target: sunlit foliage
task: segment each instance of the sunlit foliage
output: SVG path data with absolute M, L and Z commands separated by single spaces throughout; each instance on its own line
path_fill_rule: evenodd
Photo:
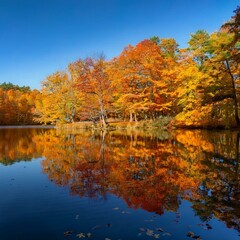
M 0 125 L 16 125 L 37 124 L 34 120 L 34 116 L 36 100 L 40 92 L 36 90 L 31 91 L 29 87 L 20 87 L 17 85 L 3 83 L 0 86 Z
M 136 121 L 157 120 L 163 116 L 174 118 L 170 125 L 174 125 L 178 127 L 193 127 L 197 128 L 219 127 L 226 128 L 240 126 L 239 113 L 240 59 L 239 7 L 237 7 L 231 19 L 220 27 L 218 31 L 209 33 L 204 30 L 199 30 L 191 34 L 187 49 L 180 49 L 174 38 L 161 38 L 157 36 L 141 41 L 134 46 L 130 45 L 126 46 L 120 54 L 111 60 L 107 60 L 101 55 L 96 58 L 90 57 L 70 63 L 66 71 L 58 71 L 46 77 L 42 84 L 40 92 L 32 91 L 27 87 L 21 87 L 8 83 L 0 84 L 0 124 L 27 124 L 32 123 L 34 118 L 39 123 L 49 124 L 68 123 L 79 121 L 92 121 L 95 126 L 98 121 L 102 127 L 107 127 L 109 118 L 124 121 Z

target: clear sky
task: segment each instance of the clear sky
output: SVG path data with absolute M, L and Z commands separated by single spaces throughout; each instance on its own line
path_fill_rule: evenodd
M 40 89 L 40 83 L 49 75 L 58 70 L 64 70 L 70 62 L 103 52 L 108 59 L 120 54 L 123 48 L 129 44 L 134 45 L 140 41 L 153 36 L 164 38 L 173 37 L 182 47 L 186 47 L 190 34 L 200 29 L 204 29 L 210 33 L 217 30 L 225 22 L 229 20 L 240 1 L 236 0 L 125 0 L 0 0 L 0 82 L 11 82 L 20 86 L 27 85 L 33 88 Z

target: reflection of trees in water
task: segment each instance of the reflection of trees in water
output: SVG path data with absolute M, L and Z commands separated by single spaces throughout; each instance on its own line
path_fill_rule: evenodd
M 58 184 L 66 186 L 69 185 L 73 194 L 78 194 L 81 196 L 87 195 L 90 197 L 96 197 L 98 194 L 105 195 L 107 188 L 105 181 L 107 175 L 108 167 L 105 159 L 109 159 L 108 153 L 104 147 L 104 135 L 97 136 L 91 135 L 91 132 L 86 132 L 81 135 L 75 135 L 71 134 L 63 135 L 56 134 L 55 130 L 48 133 L 48 135 L 44 136 L 43 142 L 45 147 L 43 153 L 46 158 L 42 163 L 44 172 L 49 174 L 49 178 L 54 180 Z
M 193 203 L 193 210 L 204 220 L 209 220 L 213 215 L 225 222 L 230 227 L 235 227 L 238 231 L 240 213 L 239 184 L 239 134 L 231 132 L 212 132 L 196 130 L 192 131 L 181 131 L 177 130 L 169 139 L 153 136 L 147 136 L 132 133 L 125 135 L 115 132 L 107 133 L 97 133 L 93 135 L 89 132 L 74 134 L 58 134 L 54 131 L 49 131 L 38 141 L 44 144 L 43 154 L 46 158 L 42 163 L 45 173 L 58 184 L 70 186 L 72 193 L 82 196 L 94 197 L 105 196 L 108 191 L 124 199 L 128 205 L 134 208 L 142 208 L 146 210 L 162 214 L 164 209 L 177 211 L 182 198 L 189 200 Z
M 193 208 L 197 214 L 204 220 L 209 220 L 214 216 L 220 219 L 226 223 L 228 227 L 233 227 L 239 231 L 240 231 L 240 184 L 239 180 L 240 175 L 239 168 L 239 138 L 240 136 L 238 132 L 214 132 L 216 133 L 205 131 L 189 131 L 189 133 L 185 132 L 188 136 L 188 141 L 181 141 L 187 152 L 188 151 L 195 152 L 194 154 L 199 156 L 201 155 L 205 158 L 202 158 L 200 163 L 202 167 L 199 173 L 203 176 L 201 186 L 195 190 L 196 196 L 189 199 L 193 204 Z M 203 142 L 202 139 L 208 140 L 208 144 Z M 192 158 L 195 162 L 199 160 L 199 158 Z M 182 133 L 177 132 L 176 136 L 181 135 Z
M 41 156 L 41 152 L 39 148 L 38 144 L 35 140 L 36 136 L 43 133 L 47 129 L 35 129 L 27 128 L 29 129 L 20 128 L 17 128 L 13 129 L 0 129 L 0 163 L 7 165 L 13 164 L 14 162 L 25 161 L 31 161 L 32 158 L 36 158 Z
M 43 171 L 48 174 L 50 179 L 61 185 L 70 186 L 72 193 L 80 196 L 97 197 L 106 197 L 107 190 L 125 200 L 128 205 L 134 208 L 142 208 L 146 210 L 162 214 L 164 209 L 176 211 L 181 203 L 181 197 L 192 202 L 194 210 L 205 222 L 215 216 L 225 222 L 229 227 L 233 227 L 239 231 L 240 220 L 239 145 L 239 132 L 214 132 L 197 130 L 193 131 L 182 131 L 178 130 L 169 138 L 167 133 L 156 134 L 158 133 L 128 132 L 124 134 L 120 132 L 101 133 L 81 132 L 77 134 L 70 133 L 58 134 L 55 130 L 37 129 L 1 129 L 0 140 L 0 163 L 7 165 L 19 161 L 45 156 L 45 160 L 42 163 Z

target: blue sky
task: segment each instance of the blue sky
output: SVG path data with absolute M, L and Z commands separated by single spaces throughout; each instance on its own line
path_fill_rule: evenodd
M 11 82 L 20 86 L 27 85 L 33 88 L 40 89 L 40 83 L 49 75 L 58 70 L 64 70 L 70 62 L 103 52 L 108 59 L 120 54 L 123 48 L 129 44 L 134 45 L 144 39 L 156 36 L 163 38 L 173 37 L 182 47 L 186 47 L 190 34 L 195 32 L 199 29 L 204 29 L 210 33 L 216 30 L 233 15 L 233 11 L 240 4 L 239 0 L 125 0 L 0 0 L 0 82 Z

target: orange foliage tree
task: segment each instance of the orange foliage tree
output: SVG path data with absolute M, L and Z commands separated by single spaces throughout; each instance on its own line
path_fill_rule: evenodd
M 16 85 L 10 84 L 5 84 L 5 83 L 0 85 L 0 124 L 3 125 L 16 125 L 37 124 L 34 120 L 35 102 L 36 96 L 40 93 L 36 90 L 31 91 L 30 88 L 24 87 L 20 87 Z
M 175 61 L 171 61 L 171 57 L 164 53 L 160 46 L 159 46 L 153 41 L 149 40 L 145 40 L 134 46 L 127 46 L 120 55 L 111 62 L 111 76 L 113 80 L 112 84 L 115 86 L 118 91 L 114 95 L 115 101 L 114 103 L 115 107 L 125 114 L 130 116 L 130 121 L 132 121 L 134 116 L 136 121 L 138 117 L 142 119 L 151 118 L 155 119 L 159 115 L 170 113 L 172 105 L 173 92 L 171 90 L 173 85 L 175 72 L 174 69 Z
M 112 97 L 113 89 L 108 73 L 108 64 L 101 55 L 100 57 L 95 59 L 91 58 L 88 58 L 84 60 L 81 59 L 69 65 L 69 71 L 73 77 L 75 86 L 82 95 L 82 110 L 81 115 L 82 119 L 90 119 L 95 123 L 99 118 L 103 127 L 107 125 L 107 117 L 111 110 Z

